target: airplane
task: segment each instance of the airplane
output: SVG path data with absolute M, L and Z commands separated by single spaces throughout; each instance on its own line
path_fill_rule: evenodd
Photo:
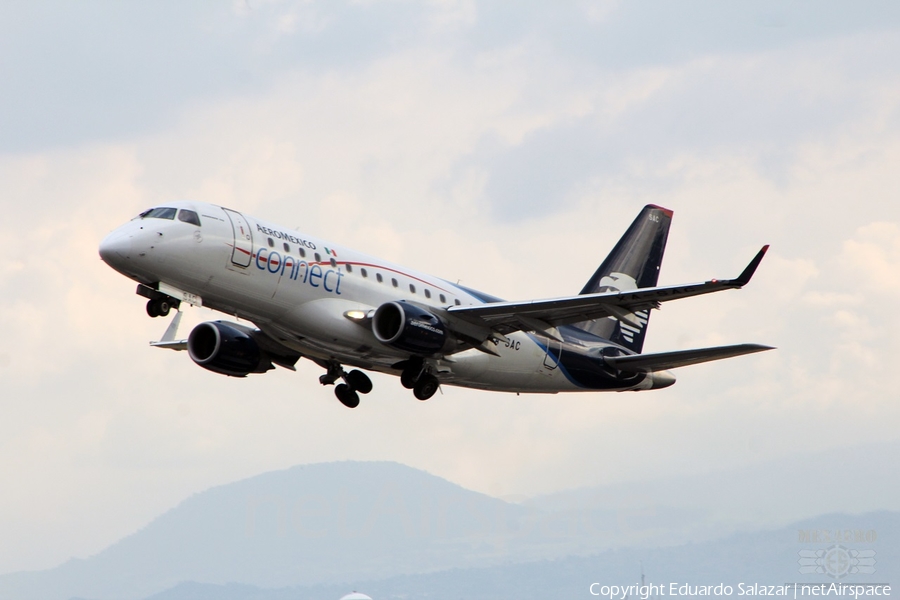
M 577 296 L 511 302 L 223 207 L 201 202 L 178 201 L 151 208 L 111 232 L 99 245 L 99 255 L 107 265 L 138 283 L 136 293 L 147 299 L 146 310 L 150 317 L 165 317 L 175 308 L 176 314 L 155 347 L 186 351 L 198 366 L 226 376 L 243 377 L 281 367 L 293 370 L 299 358 L 309 359 L 325 370 L 319 383 L 335 386 L 334 394 L 344 406 L 354 409 L 374 385 L 364 370 L 392 374 L 420 400 L 430 399 L 442 385 L 520 393 L 635 391 L 665 388 L 676 382 L 669 369 L 773 349 L 756 343 L 641 354 L 651 311 L 667 301 L 746 286 L 768 249 L 764 245 L 737 278 L 659 287 L 657 283 L 673 211 L 647 204 Z M 185 339 L 176 339 L 184 305 L 207 307 L 251 324 L 219 320 L 198 324 Z

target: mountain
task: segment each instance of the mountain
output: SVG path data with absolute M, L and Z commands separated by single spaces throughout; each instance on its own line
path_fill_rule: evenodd
M 798 453 L 794 456 L 716 472 L 577 489 L 527 499 L 523 505 L 556 514 L 604 515 L 614 511 L 634 534 L 623 542 L 632 546 L 654 531 L 661 535 L 652 536 L 654 544 L 713 539 L 739 530 L 750 531 L 776 528 L 811 516 L 839 512 L 853 506 L 854 513 L 887 510 L 900 511 L 900 463 L 892 458 L 900 455 L 900 442 L 892 442 L 845 448 L 836 448 L 814 453 Z
M 351 573 L 358 577 L 378 577 L 531 558 L 546 552 L 529 553 L 528 543 L 507 544 L 535 510 L 503 502 L 409 467 L 387 462 L 344 462 L 293 467 L 222 486 L 192 496 L 139 531 L 86 560 L 73 560 L 48 571 L 15 573 L 0 577 L 0 598 L 54 600 L 75 595 L 92 598 L 138 599 L 186 580 L 216 583 L 238 582 L 270 586 L 344 581 Z
M 66 600 L 74 596 L 99 600 L 137 600 L 184 586 L 204 592 L 213 584 L 221 594 L 260 589 L 346 590 L 347 582 L 373 583 L 406 577 L 408 582 L 423 581 L 421 589 L 450 584 L 439 573 L 463 572 L 479 581 L 523 568 L 529 573 L 549 569 L 546 581 L 556 581 L 553 569 L 574 570 L 583 556 L 601 556 L 600 564 L 619 565 L 617 573 L 634 577 L 634 561 L 664 556 L 659 569 L 684 564 L 680 556 L 726 569 L 743 561 L 757 561 L 775 546 L 748 538 L 740 543 L 760 546 L 758 554 L 748 555 L 737 546 L 720 546 L 706 554 L 690 554 L 737 531 L 775 530 L 786 523 L 768 524 L 780 505 L 786 514 L 807 508 L 806 517 L 816 508 L 836 501 L 845 506 L 896 505 L 898 496 L 888 494 L 897 485 L 896 466 L 872 453 L 865 462 L 859 452 L 844 452 L 848 467 L 833 457 L 799 457 L 794 464 L 767 464 L 722 474 L 575 491 L 537 498 L 523 504 L 514 504 L 465 489 L 444 479 L 392 462 L 346 462 L 299 466 L 223 485 L 192 496 L 130 536 L 87 559 L 73 559 L 54 569 L 0 575 L 0 597 L 4 600 Z M 796 541 L 788 541 L 789 553 L 796 554 Z
M 346 584 L 269 589 L 240 585 L 206 585 L 187 581 L 146 600 L 335 600 L 352 589 L 360 590 L 377 600 L 406 600 L 411 598 L 434 600 L 493 600 L 499 598 L 515 598 L 519 600 L 545 600 L 549 598 L 589 598 L 591 584 L 627 586 L 639 582 L 642 569 L 648 584 L 662 584 L 669 596 L 669 584 L 714 585 L 721 583 L 732 586 L 732 596 L 739 596 L 739 584 L 782 585 L 788 583 L 895 583 L 900 575 L 900 546 L 896 542 L 900 533 L 900 512 L 881 511 L 862 515 L 832 514 L 796 522 L 787 527 L 762 532 L 734 534 L 720 540 L 661 548 L 632 548 L 612 550 L 586 557 L 576 557 L 479 568 L 454 569 L 431 573 L 398 576 L 379 580 L 356 580 Z M 804 536 L 814 531 L 834 535 L 838 532 L 864 533 L 871 541 L 840 541 L 845 548 L 875 551 L 875 573 L 848 575 L 837 578 L 824 574 L 800 574 L 799 569 L 799 551 L 832 548 L 835 541 L 813 543 Z

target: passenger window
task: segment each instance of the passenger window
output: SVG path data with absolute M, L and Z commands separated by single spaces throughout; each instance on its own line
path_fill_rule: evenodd
M 397 288 L 398 286 L 398 282 L 396 278 L 392 278 L 392 283 L 393 287 Z
M 304 250 L 301 246 L 298 250 L 301 257 L 305 258 L 306 257 L 305 248 Z
M 455 299 L 455 303 L 457 306 L 461 305 L 461 303 L 459 299 Z
M 140 218 L 157 218 L 161 219 L 174 220 L 178 209 L 162 207 L 160 208 L 153 208 L 141 213 Z
M 319 263 L 320 261 L 321 263 L 321 258 L 319 253 L 314 253 L 315 262 Z
M 424 291 L 425 296 L 430 299 L 431 298 L 431 294 L 430 290 L 426 288 Z
M 381 273 L 376 273 L 376 278 L 379 283 L 382 283 L 383 281 L 383 277 Z
M 409 288 L 411 293 L 415 294 L 416 293 L 416 289 L 414 285 L 415 284 L 409 284 Z
M 446 303 L 446 299 L 444 294 L 440 294 L 439 297 L 441 304 Z
M 196 212 L 192 210 L 183 209 L 178 212 L 178 219 L 183 222 L 189 223 L 199 227 L 201 224 L 199 216 Z
M 348 273 L 352 273 L 353 272 L 352 265 L 353 264 L 347 263 L 346 264 L 346 269 Z
M 367 270 L 364 268 L 362 268 L 360 272 L 362 276 L 362 277 L 366 278 L 367 276 Z
M 267 240 L 268 245 L 270 248 L 274 248 L 274 241 L 270 236 Z
M 332 258 L 331 257 L 330 262 L 332 268 L 336 268 L 337 264 L 336 259 Z
M 287 242 L 283 243 L 283 247 L 285 252 L 288 253 L 290 252 L 290 246 Z

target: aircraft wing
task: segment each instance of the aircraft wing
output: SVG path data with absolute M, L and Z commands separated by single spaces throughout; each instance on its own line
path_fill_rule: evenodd
M 545 333 L 552 327 L 606 317 L 612 317 L 629 324 L 635 324 L 634 312 L 658 307 L 663 302 L 725 290 L 740 288 L 748 283 L 768 249 L 767 245 L 761 249 L 737 278 L 724 280 L 713 279 L 702 283 L 636 289 L 632 290 L 589 294 L 553 299 L 518 302 L 501 302 L 472 306 L 458 306 L 447 309 L 449 314 L 486 327 L 503 334 L 521 330 Z
M 735 345 L 647 354 L 641 354 L 612 357 L 608 357 L 604 359 L 612 368 L 627 372 L 645 372 L 669 369 L 769 350 L 774 347 L 755 344 L 740 344 Z

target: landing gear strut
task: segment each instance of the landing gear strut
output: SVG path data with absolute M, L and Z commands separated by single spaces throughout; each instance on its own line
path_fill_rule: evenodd
M 349 408 L 356 408 L 360 402 L 358 393 L 367 394 L 372 391 L 373 385 L 368 376 L 360 370 L 344 371 L 341 365 L 334 360 L 326 364 L 327 372 L 318 379 L 322 385 L 332 385 L 340 378 L 344 382 L 335 386 L 335 395 L 342 404 Z

